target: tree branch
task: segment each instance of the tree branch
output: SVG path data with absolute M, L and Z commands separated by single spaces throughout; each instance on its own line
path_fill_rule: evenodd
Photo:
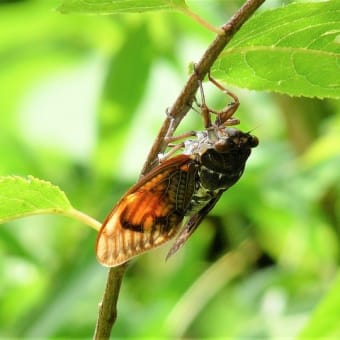
M 195 72 L 191 75 L 169 112 L 149 153 L 141 173 L 142 176 L 148 173 L 155 163 L 154 161 L 157 157 L 158 153 L 164 152 L 167 146 L 164 140 L 164 138 L 169 128 L 171 120 L 174 119 L 173 125 L 175 130 L 185 115 L 190 109 L 196 92 L 198 88 L 198 80 L 202 80 L 207 74 L 219 55 L 234 35 L 248 19 L 265 0 L 248 0 L 234 16 L 226 24 L 222 26 L 223 32 L 216 37 L 195 66 Z M 117 301 L 122 280 L 127 264 L 123 265 L 109 269 L 107 282 L 102 302 L 99 307 L 99 314 L 95 332 L 94 339 L 109 339 L 111 330 L 117 316 Z
M 203 80 L 216 60 L 219 55 L 223 50 L 234 35 L 256 10 L 265 0 L 248 0 L 232 18 L 227 23 L 222 26 L 224 33 L 217 36 L 205 52 L 199 61 L 195 66 L 195 71 L 190 77 L 172 107 L 168 112 L 168 116 L 165 120 L 153 145 L 149 153 L 146 161 L 141 173 L 144 175 L 150 171 L 158 154 L 166 149 L 167 145 L 164 140 L 164 137 L 168 131 L 172 117 L 174 120 L 174 130 L 175 130 L 185 115 L 191 108 L 191 106 L 198 88 L 198 80 Z
M 99 313 L 96 326 L 94 337 L 95 340 L 104 339 L 109 339 L 111 333 L 112 327 L 116 320 L 117 316 L 117 302 L 121 285 L 122 279 L 126 269 L 127 263 L 122 264 L 122 265 L 115 267 L 109 269 L 108 274 L 107 281 L 104 294 L 102 301 L 99 306 Z

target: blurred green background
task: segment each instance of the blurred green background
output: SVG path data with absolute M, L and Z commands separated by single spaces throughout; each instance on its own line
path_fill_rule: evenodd
M 254 150 L 242 180 L 226 193 L 192 238 L 176 256 L 165 262 L 166 246 L 139 257 L 131 265 L 124 278 L 118 306 L 118 320 L 112 332 L 113 337 L 247 337 L 254 336 L 272 338 L 297 334 L 328 290 L 335 276 L 339 260 L 340 105 L 338 101 L 303 99 L 231 88 L 240 97 L 241 105 L 237 115 L 241 120 L 240 129 L 253 131 L 260 139 L 260 146 Z M 50 181 L 63 189 L 75 207 L 102 221 L 117 200 L 137 179 L 147 153 L 164 117 L 166 108 L 172 104 L 186 80 L 189 62 L 198 60 L 214 35 L 180 14 L 160 12 L 148 14 L 105 17 L 72 15 L 62 15 L 57 12 L 58 1 L 30 0 L 0 2 L 0 175 L 30 175 Z M 94 255 L 95 231 L 66 217 L 40 216 L 22 219 L 0 226 L 0 337 L 47 338 L 91 337 L 95 327 L 98 305 L 103 293 L 107 270 L 97 263 Z M 235 12 L 242 1 L 188 1 L 209 22 L 219 25 Z M 178 131 L 201 129 L 200 116 L 190 112 Z M 207 85 L 207 101 L 213 107 L 223 106 L 225 97 Z M 282 5 L 283 1 L 270 1 L 265 7 Z

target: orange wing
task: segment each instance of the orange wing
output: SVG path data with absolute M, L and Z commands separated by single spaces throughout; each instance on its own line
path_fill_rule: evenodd
M 168 160 L 157 167 L 127 192 L 112 210 L 102 225 L 97 239 L 96 252 L 98 261 L 105 266 L 113 267 L 123 263 L 135 256 L 150 249 L 158 246 L 169 240 L 176 234 L 182 223 L 186 209 L 189 203 L 195 187 L 195 175 L 197 168 L 196 162 L 186 155 L 179 155 Z

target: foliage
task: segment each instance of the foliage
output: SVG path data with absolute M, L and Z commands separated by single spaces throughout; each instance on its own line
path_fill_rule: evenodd
M 315 97 L 323 98 L 328 97 L 339 98 L 339 60 L 340 46 L 338 41 L 340 22 L 339 5 L 335 0 L 326 3 L 294 4 L 262 13 L 251 20 L 247 23 L 224 52 L 213 69 L 213 73 L 229 83 L 245 88 L 260 90 L 268 90 L 296 96 Z
M 0 214 L 1 221 L 4 221 L 35 214 L 51 213 L 59 213 L 63 211 L 67 211 L 72 208 L 64 193 L 50 183 L 36 179 L 31 177 L 27 179 L 12 176 L 14 177 L 2 177 L 0 180 L 0 193 L 1 191 L 0 205 L 1 209 Z
M 253 129 L 261 144 L 254 152 L 239 184 L 227 192 L 184 249 L 174 258 L 164 263 L 167 246 L 139 257 L 127 272 L 120 298 L 118 320 L 112 336 L 169 336 L 201 337 L 249 336 L 272 337 L 296 335 L 304 328 L 299 338 L 338 335 L 339 328 L 334 311 L 339 309 L 339 287 L 335 286 L 326 294 L 336 275 L 339 258 L 339 181 L 340 105 L 336 100 L 298 98 L 233 89 L 240 97 L 241 107 L 237 115 L 244 130 Z M 51 4 L 41 0 L 30 0 L 0 5 L 0 54 L 2 62 L 0 101 L 1 151 L 0 176 L 1 219 L 5 220 L 37 213 L 35 209 L 72 215 L 70 203 L 101 221 L 119 197 L 136 179 L 150 145 L 164 117 L 165 110 L 172 102 L 185 80 L 189 61 L 196 61 L 214 36 L 186 17 L 164 12 L 108 16 L 61 15 L 51 10 Z M 3 224 L 0 230 L 0 305 L 0 337 L 88 337 L 92 335 L 105 280 L 105 270 L 96 263 L 93 250 L 96 234 L 75 220 L 53 216 L 35 216 Z M 213 69 L 214 75 L 242 88 L 258 89 L 321 98 L 339 98 L 339 70 L 335 61 L 339 56 L 339 5 L 337 1 L 295 4 L 260 13 L 240 31 Z M 211 23 L 224 23 L 237 7 L 229 1 L 213 2 L 201 7 L 187 1 Z M 236 251 L 244 241 L 255 243 L 259 258 L 250 268 L 242 265 L 238 257 L 228 262 L 227 251 Z M 193 112 L 184 120 L 181 131 L 200 129 L 201 121 Z M 207 93 L 210 106 L 217 107 L 224 98 L 214 90 Z M 185 1 L 142 1 L 149 5 L 174 4 L 185 9 Z M 78 0 L 64 1 L 61 10 L 71 11 L 64 6 L 80 6 Z M 27 179 L 28 175 L 50 181 L 64 190 L 68 198 L 55 186 L 37 179 Z M 106 4 L 115 2 L 87 1 L 86 4 Z M 133 9 L 136 2 L 125 1 Z M 28 202 L 37 204 L 29 210 Z M 190 314 L 183 306 L 191 306 Z

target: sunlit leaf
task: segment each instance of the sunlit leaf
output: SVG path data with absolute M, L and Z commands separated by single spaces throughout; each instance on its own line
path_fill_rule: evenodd
M 24 178 L 16 176 L 8 176 L 0 178 L 0 222 L 4 222 L 10 220 L 30 215 L 48 213 L 62 213 L 71 209 L 73 209 L 64 192 L 60 190 L 57 186 L 53 185 L 49 182 L 43 181 L 32 177 Z
M 263 13 L 254 17 L 241 29 L 215 64 L 212 70 L 213 75 L 231 84 L 250 89 L 275 91 L 295 96 L 318 97 L 331 97 L 336 98 L 340 97 L 340 45 L 337 39 L 340 33 L 340 1 L 331 1 L 330 2 L 295 4 Z
M 58 214 L 63 215 L 77 219 L 83 223 L 88 225 L 97 230 L 99 229 L 101 224 L 94 219 L 78 210 L 74 209 L 70 203 L 64 192 L 54 185 L 49 182 L 32 177 L 25 178 L 17 176 L 5 176 L 0 178 L 0 223 L 19 218 L 32 215 L 47 214 Z
M 131 13 L 135 13 L 159 10 L 171 10 L 187 8 L 184 0 L 110 0 L 64 0 L 58 10 L 63 13 L 76 12 L 80 13 L 101 14 L 114 14 L 127 12 Z

